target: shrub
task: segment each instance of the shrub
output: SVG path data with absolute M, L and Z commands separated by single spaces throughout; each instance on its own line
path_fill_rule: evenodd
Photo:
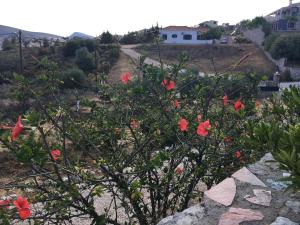
M 62 75 L 61 80 L 63 83 L 60 85 L 64 88 L 81 88 L 85 87 L 86 81 L 86 76 L 83 71 L 79 69 L 73 68 L 74 69 L 69 69 Z
M 81 49 L 76 50 L 76 54 L 75 61 L 78 67 L 84 71 L 87 72 L 91 72 L 94 68 L 95 70 L 95 65 L 94 56 L 90 53 L 86 47 L 79 48 Z
M 7 51 L 13 49 L 15 46 L 10 39 L 6 38 L 5 38 L 2 43 L 2 50 Z
M 63 53 L 65 57 L 75 56 L 76 50 L 80 48 L 81 46 L 81 41 L 79 40 L 69 40 L 71 41 L 67 41 L 63 48 Z
M 201 35 L 201 39 L 206 40 L 220 39 L 223 33 L 223 30 L 221 28 L 217 27 L 218 28 L 211 28 L 207 31 L 209 32 L 204 33 Z
M 274 42 L 279 36 L 278 34 L 273 34 L 271 35 L 270 35 L 265 39 L 264 44 L 264 49 L 267 51 L 269 51 L 271 48 Z
M 274 40 L 269 51 L 272 56 L 276 59 L 283 58 L 287 58 L 289 61 L 298 62 L 300 61 L 300 35 L 298 34 L 289 34 L 287 35 L 281 35 Z
M 100 43 L 104 44 L 108 44 L 115 43 L 116 41 L 113 36 L 109 31 L 105 31 L 107 32 L 103 32 L 100 37 Z
M 34 129 L 26 131 L 26 135 L 20 134 L 14 128 L 14 142 L 9 137 L 9 132 L 1 132 L 0 139 L 15 155 L 18 160 L 34 169 L 34 175 L 25 180 L 34 192 L 29 202 L 37 203 L 40 210 L 32 213 L 31 223 L 48 222 L 60 224 L 79 216 L 91 218 L 91 224 L 121 224 L 117 214 L 120 207 L 126 214 L 123 223 L 132 224 L 156 224 L 162 218 L 171 213 L 185 209 L 193 197 L 202 194 L 195 188 L 200 181 L 209 187 L 225 178 L 238 168 L 251 161 L 264 153 L 242 148 L 240 138 L 245 129 L 244 124 L 255 112 L 252 97 L 255 93 L 253 86 L 244 80 L 241 92 L 235 81 L 235 76 L 200 77 L 196 74 L 186 73 L 184 77 L 179 75 L 187 61 L 181 59 L 179 64 L 166 69 L 146 65 L 140 62 L 141 67 L 140 76 L 144 79 L 136 79 L 129 73 L 122 74 L 120 84 L 113 86 L 104 83 L 99 86 L 99 98 L 104 101 L 99 104 L 86 100 L 81 104 L 92 108 L 91 112 L 84 115 L 74 112 L 59 96 L 55 96 L 55 101 L 47 106 L 36 97 L 36 106 L 26 114 L 26 126 Z M 95 200 L 105 196 L 111 196 L 111 203 L 103 213 L 99 213 L 94 207 Z M 9 220 L 15 218 L 14 210 L 6 210 Z M 26 89 L 35 93 L 29 82 L 25 82 Z M 55 82 L 53 87 L 48 89 L 56 89 Z

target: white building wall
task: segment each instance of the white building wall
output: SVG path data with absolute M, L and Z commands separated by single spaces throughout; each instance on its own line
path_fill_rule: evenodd
M 163 41 L 166 44 L 212 44 L 213 42 L 213 40 L 197 40 L 198 31 L 162 31 L 164 30 L 160 31 L 160 36 L 167 35 L 167 39 Z M 184 40 L 183 37 L 185 34 L 189 34 L 192 35 L 192 39 L 190 40 Z M 172 38 L 172 35 L 177 35 L 177 37 L 176 38 Z

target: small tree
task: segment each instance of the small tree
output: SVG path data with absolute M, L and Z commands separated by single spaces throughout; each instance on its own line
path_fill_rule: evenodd
M 7 38 L 6 37 L 3 41 L 2 46 L 2 50 L 6 51 L 10 50 L 14 48 L 14 46 L 11 40 Z
M 62 82 L 61 87 L 66 88 L 72 88 L 70 89 L 77 88 L 82 88 L 85 86 L 86 82 L 86 76 L 82 70 L 75 68 L 71 68 L 73 69 L 69 69 L 62 75 L 61 80 Z
M 208 30 L 209 31 L 201 35 L 201 39 L 206 40 L 220 39 L 223 33 L 222 29 L 218 27 L 216 28 L 211 28 Z
M 79 48 L 81 49 L 76 50 L 76 57 L 75 61 L 78 67 L 84 71 L 87 72 L 91 72 L 94 68 L 95 70 L 95 63 L 93 55 L 90 53 L 86 47 Z
M 112 34 L 108 31 L 104 32 L 103 32 L 100 37 L 100 43 L 104 44 L 108 44 L 116 42 L 115 41 L 115 40 Z

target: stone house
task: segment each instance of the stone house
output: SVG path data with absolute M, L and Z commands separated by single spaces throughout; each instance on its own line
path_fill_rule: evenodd
M 273 31 L 283 32 L 292 31 L 300 31 L 300 3 L 292 3 L 292 0 L 288 1 L 290 2 L 288 6 L 284 7 L 281 8 L 271 13 L 265 17 L 268 22 L 272 23 L 272 27 Z

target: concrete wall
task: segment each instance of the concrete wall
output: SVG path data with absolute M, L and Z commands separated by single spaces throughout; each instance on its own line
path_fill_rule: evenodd
M 243 31 L 244 37 L 250 40 L 256 44 L 260 46 L 263 44 L 265 37 L 265 36 L 264 32 L 263 32 L 261 27 L 259 27 L 254 29 L 248 30 L 248 29 Z
M 287 59 L 283 58 L 277 60 L 272 58 L 272 57 L 269 52 L 265 51 L 264 48 L 263 44 L 265 37 L 263 30 L 262 32 L 262 27 L 260 27 L 250 30 L 245 30 L 243 31 L 244 37 L 245 37 L 250 40 L 254 43 L 260 48 L 262 49 L 267 58 L 275 64 L 278 68 L 279 72 L 281 72 L 281 73 L 287 70 L 289 70 L 293 79 L 300 79 L 300 67 L 290 67 L 286 66 L 286 60 Z
M 165 44 L 212 44 L 213 42 L 213 40 L 197 40 L 197 35 L 200 33 L 196 31 L 162 31 L 164 30 L 160 31 L 160 36 L 167 35 L 167 39 L 165 40 L 164 41 Z M 187 34 L 188 34 L 192 36 L 192 39 L 190 40 L 185 40 L 184 41 L 183 36 Z M 177 37 L 176 38 L 172 38 L 172 35 L 177 35 Z

